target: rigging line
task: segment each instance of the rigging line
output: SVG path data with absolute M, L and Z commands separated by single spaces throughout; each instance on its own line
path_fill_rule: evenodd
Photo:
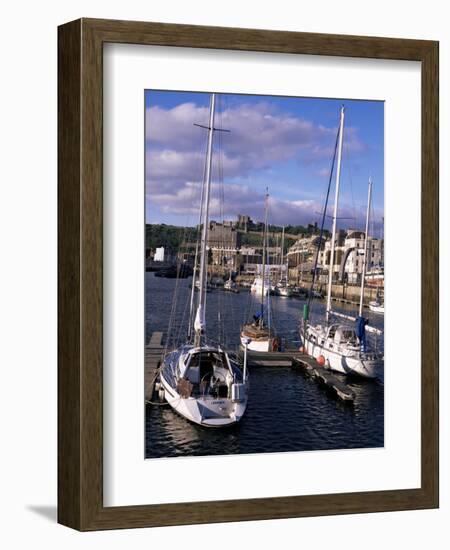
M 343 157 L 343 163 L 346 159 L 345 163 L 347 167 L 348 176 L 350 184 L 351 195 L 352 205 L 352 212 L 354 220 L 357 220 L 357 213 L 354 196 L 353 180 L 350 159 L 350 153 L 348 144 L 344 142 L 343 148 L 344 152 Z
M 237 248 L 233 248 L 233 231 L 230 229 L 231 237 L 229 244 L 230 249 L 229 254 L 231 260 L 231 264 L 227 264 L 228 278 L 231 282 L 233 272 L 237 272 Z M 235 310 L 234 306 L 235 302 L 232 289 L 225 298 L 228 305 L 227 310 L 229 312 L 230 322 L 230 326 L 235 327 Z M 221 154 L 221 171 L 220 175 L 222 196 L 221 198 L 224 211 L 225 209 L 226 200 L 224 174 L 223 157 Z M 224 154 L 224 150 L 223 143 L 224 137 L 221 136 L 221 140 L 222 154 Z M 220 116 L 222 116 L 221 123 L 223 127 L 223 111 Z M 227 343 L 229 340 L 228 335 L 226 337 Z M 237 232 L 236 234 L 236 241 L 237 239 Z
M 220 214 L 222 221 L 222 248 L 219 266 L 224 273 L 225 271 L 223 264 L 224 263 L 225 245 L 225 228 L 224 195 L 223 166 L 223 136 L 221 132 L 219 132 L 218 139 L 218 176 L 219 184 L 218 188 L 219 192 L 219 202 Z M 224 309 L 224 297 L 220 291 L 218 312 L 219 318 L 219 325 L 220 329 L 219 333 L 221 337 L 220 341 L 225 343 L 225 324 L 223 319 Z M 219 113 L 220 127 L 223 128 L 223 97 L 221 94 L 219 97 L 220 106 Z
M 325 221 L 331 187 L 334 170 L 337 151 L 338 147 L 339 137 L 340 131 L 338 130 L 336 138 L 333 156 L 331 165 L 329 178 L 324 208 L 322 218 L 318 244 L 316 254 L 313 271 L 312 279 L 307 301 L 307 307 L 309 312 L 311 303 L 317 271 L 318 260 L 320 251 L 322 247 L 323 238 Z M 306 322 L 305 324 L 305 331 L 306 329 Z
M 224 228 L 225 220 L 225 196 L 224 173 L 223 161 L 224 147 L 222 134 L 218 135 L 218 146 L 219 150 L 218 159 L 219 181 L 219 200 L 221 217 Z M 222 291 L 220 294 L 220 306 L 230 306 L 220 308 L 222 339 L 224 343 L 228 343 L 228 337 L 225 330 L 225 326 L 227 318 L 227 312 L 230 311 L 231 315 L 231 326 L 234 326 L 233 303 L 231 292 L 226 292 L 222 298 Z M 222 272 L 222 280 L 224 281 L 228 270 L 228 279 L 231 279 L 232 271 L 232 267 L 228 263 L 227 257 L 228 257 L 227 251 L 230 247 L 229 254 L 233 254 L 231 247 L 231 243 L 226 243 L 225 232 L 223 230 L 221 242 L 222 246 L 220 261 L 220 265 Z M 220 121 L 220 126 L 223 127 L 224 116 L 223 115 L 224 111 L 225 97 L 220 95 L 220 109 L 219 113 Z M 227 262 L 225 266 L 225 259 Z
M 176 324 L 176 319 L 179 319 L 178 313 L 179 285 L 179 274 L 180 264 L 178 264 L 178 268 L 174 292 L 173 294 L 171 311 L 169 321 L 166 343 L 165 350 L 164 354 L 166 354 L 169 346 L 172 341 L 172 345 L 176 346 L 179 341 L 181 337 L 180 328 L 182 324 L 178 325 L 179 332 L 177 336 L 175 336 Z M 192 284 L 195 285 L 194 276 L 193 276 Z M 185 306 L 187 303 L 189 298 L 186 298 Z M 185 235 L 187 230 L 185 226 Z M 203 148 L 202 144 L 200 147 Z M 203 191 L 203 185 L 202 188 Z
M 177 340 L 177 346 L 185 342 L 185 338 L 184 336 L 182 340 L 182 333 L 185 332 L 186 328 L 186 316 L 188 309 L 189 304 L 189 300 L 185 298 L 184 303 L 184 305 L 183 310 L 181 316 L 182 317 L 178 316 L 179 322 Z
M 189 303 L 189 320 L 187 330 L 187 337 L 190 341 L 192 334 L 192 329 L 194 322 L 194 296 L 193 294 L 195 290 L 195 264 L 198 258 L 199 236 L 199 228 L 201 220 L 203 201 L 203 183 L 205 179 L 206 165 L 206 161 L 201 169 L 201 163 L 198 163 L 196 176 L 194 180 L 196 182 L 201 182 L 200 189 L 200 215 L 198 219 L 198 225 L 194 230 L 196 234 L 196 241 L 194 261 L 194 269 L 192 277 L 192 282 L 193 288 L 191 293 L 188 292 L 186 296 L 186 303 Z M 198 147 L 200 158 L 206 158 L 207 139 L 203 140 L 200 139 Z M 198 195 L 194 194 L 191 201 L 191 205 L 193 209 L 198 210 Z M 190 247 L 187 249 L 189 254 Z
M 177 269 L 177 275 L 175 281 L 174 297 L 172 303 L 172 310 L 174 313 L 174 318 L 176 318 L 177 309 L 178 305 L 179 287 L 180 273 L 180 265 L 178 262 Z M 168 341 L 170 337 L 172 339 L 172 343 L 176 346 L 176 340 L 174 340 L 173 332 L 174 324 L 173 318 L 170 322 L 168 332 Z
M 197 278 L 198 264 L 198 257 L 200 245 L 201 233 L 201 224 L 203 216 L 204 186 L 206 176 L 207 160 L 206 162 L 207 139 L 206 137 L 201 143 L 201 152 L 202 156 L 205 160 L 203 164 L 203 170 L 200 188 L 200 201 L 199 214 L 196 232 L 196 240 L 194 262 L 192 280 L 192 285 L 190 297 L 190 304 L 188 328 L 188 336 L 189 342 L 192 338 L 192 329 L 194 324 L 195 314 L 195 309 L 194 305 L 195 299 L 195 291 Z
M 269 224 L 268 224 L 270 205 L 268 198 L 267 201 L 267 206 L 265 222 L 265 241 L 266 259 L 267 281 L 267 297 L 266 301 L 267 305 L 267 321 L 269 333 L 269 338 L 271 333 L 272 318 L 271 303 L 270 293 L 271 287 L 270 250 L 270 246 L 271 242 L 270 239 Z M 272 245 L 275 244 L 273 236 L 272 237 Z M 274 259 L 276 259 L 277 250 L 275 251 Z
M 216 155 L 214 157 L 214 169 L 217 173 L 217 179 L 216 186 L 218 199 L 219 203 L 218 212 L 219 221 L 222 225 L 222 229 L 220 231 L 220 236 L 215 241 L 210 243 L 210 250 L 211 254 L 207 256 L 212 258 L 212 264 L 210 268 L 211 278 L 214 271 L 214 258 L 212 248 L 215 248 L 216 256 L 216 262 L 218 262 L 218 269 L 220 272 L 223 254 L 223 213 L 220 197 L 221 197 L 220 167 L 221 159 L 221 133 L 219 132 L 216 137 L 215 144 Z M 217 304 L 216 308 L 217 318 L 217 328 L 218 342 L 222 341 L 222 323 L 221 319 L 222 297 L 220 293 L 217 297 Z M 222 126 L 220 117 L 221 109 L 221 96 L 217 95 L 216 99 L 217 101 L 216 118 L 220 126 Z
M 180 339 L 181 335 L 180 333 L 184 318 L 184 312 L 183 314 L 183 318 L 181 322 L 178 326 L 179 332 L 178 337 L 175 336 L 176 322 L 178 318 L 179 294 L 180 264 L 178 261 L 176 282 L 172 300 L 172 303 L 167 332 L 167 337 L 163 355 L 165 355 L 171 342 L 176 345 L 176 341 Z M 206 147 L 205 142 L 200 141 L 199 150 L 204 152 Z M 185 225 L 184 232 L 184 241 L 186 238 L 187 228 Z M 195 285 L 195 276 L 194 274 L 192 284 Z M 186 297 L 185 308 L 188 301 Z M 203 192 L 203 185 L 202 190 Z

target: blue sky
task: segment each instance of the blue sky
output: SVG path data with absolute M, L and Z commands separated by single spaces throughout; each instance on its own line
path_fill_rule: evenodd
M 215 126 L 228 128 L 230 133 L 214 133 L 215 145 L 213 157 L 211 219 L 233 219 L 239 214 L 250 214 L 254 220 L 262 220 L 265 188 L 270 188 L 269 222 L 281 225 L 321 222 L 317 212 L 322 211 L 338 123 L 341 104 L 346 108 L 339 216 L 349 219 L 340 222 L 341 226 L 362 227 L 366 208 L 368 177 L 373 178 L 373 221 L 378 227 L 383 216 L 384 190 L 384 103 L 373 101 L 218 94 L 217 98 Z M 147 90 L 145 96 L 146 136 L 146 219 L 148 223 L 165 223 L 179 225 L 194 225 L 197 221 L 207 133 L 193 124 L 208 124 L 210 94 L 202 93 L 155 91 Z

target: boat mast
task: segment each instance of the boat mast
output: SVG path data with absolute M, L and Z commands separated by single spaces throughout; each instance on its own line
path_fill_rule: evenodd
M 215 104 L 215 94 L 212 93 L 210 103 L 210 113 L 208 131 L 208 136 L 204 190 L 204 204 L 202 205 L 203 215 L 203 222 L 200 251 L 199 282 L 199 299 L 196 317 L 194 325 L 195 333 L 194 346 L 198 348 L 201 344 L 201 337 L 204 332 L 205 328 L 206 284 L 207 280 L 207 244 L 209 225 L 209 209 L 211 180 L 212 154 L 214 126 Z
M 200 205 L 200 209 L 198 223 L 198 232 L 196 242 L 193 273 L 191 290 L 190 301 L 189 317 L 188 332 L 188 341 L 191 341 L 193 324 L 194 324 L 194 296 L 195 296 L 198 267 L 199 241 L 200 231 L 202 227 L 202 223 L 204 200 L 205 181 L 206 167 L 206 158 L 205 163 L 202 182 L 201 190 Z
M 268 199 L 269 195 L 268 192 L 268 188 L 266 188 L 265 203 L 265 216 L 264 223 L 263 240 L 262 277 L 261 302 L 261 324 L 263 321 L 264 310 L 265 296 L 265 284 L 266 276 L 265 278 L 266 264 L 266 257 L 267 235 L 268 211 Z
M 362 274 L 360 295 L 359 314 L 360 318 L 362 316 L 363 302 L 364 298 L 364 294 L 365 278 L 367 266 L 367 259 L 368 239 L 369 217 L 371 201 L 372 187 L 372 181 L 369 176 L 368 189 L 368 197 L 366 217 L 365 233 L 364 250 L 364 257 Z
M 282 281 L 284 279 L 283 275 L 284 257 L 284 238 L 285 228 L 283 225 L 282 229 L 281 246 L 281 256 L 280 260 L 281 272 L 282 278 L 281 276 Z
M 342 105 L 340 115 L 339 140 L 336 179 L 336 184 L 333 219 L 331 249 L 329 269 L 327 302 L 326 315 L 326 321 L 328 325 L 331 311 L 331 298 L 333 274 L 335 246 L 338 203 L 339 196 L 340 178 L 342 154 L 345 109 Z

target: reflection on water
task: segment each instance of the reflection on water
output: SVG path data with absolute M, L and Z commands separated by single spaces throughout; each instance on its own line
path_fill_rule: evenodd
M 352 407 L 331 397 L 326 390 L 294 367 L 253 367 L 250 372 L 250 393 L 247 411 L 240 424 L 224 429 L 209 429 L 192 424 L 176 414 L 169 406 L 146 406 L 146 458 L 161 457 L 211 455 L 352 448 L 379 447 L 384 445 L 384 400 L 382 383 L 355 379 L 349 381 L 357 399 Z M 232 348 L 239 342 L 239 327 L 258 307 L 257 301 L 247 292 L 236 294 L 214 291 L 207 295 L 207 325 L 212 334 L 216 334 Z M 172 295 L 176 284 L 174 280 L 154 277 L 152 273 L 146 273 L 146 335 L 148 339 L 153 331 L 159 330 L 167 334 L 171 310 Z M 293 346 L 298 345 L 298 324 L 304 302 L 293 298 L 270 297 L 274 316 L 273 321 L 278 333 Z M 187 325 L 187 306 L 191 278 L 179 281 L 179 297 L 173 318 L 172 340 L 183 340 Z M 318 302 L 313 307 L 312 318 L 320 319 L 325 304 Z M 374 326 L 382 327 L 384 317 L 366 313 Z

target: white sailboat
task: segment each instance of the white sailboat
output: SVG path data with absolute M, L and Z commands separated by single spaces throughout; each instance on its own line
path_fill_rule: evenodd
M 224 290 L 236 293 L 239 293 L 239 289 L 237 283 L 232 279 L 232 275 L 230 270 L 229 278 L 225 282 L 223 286 L 224 286 Z
M 318 362 L 335 371 L 347 374 L 357 375 L 368 378 L 375 378 L 381 374 L 384 364 L 383 358 L 377 353 L 369 351 L 366 341 L 366 329 L 367 321 L 362 315 L 366 266 L 367 262 L 367 237 L 372 187 L 372 183 L 369 178 L 363 269 L 361 281 L 361 288 L 359 310 L 359 316 L 355 318 L 333 312 L 331 308 L 332 275 L 333 271 L 336 235 L 336 229 L 343 141 L 345 110 L 342 106 L 340 117 L 336 180 L 330 261 L 329 268 L 326 318 L 324 326 L 319 324 L 314 326 L 309 323 L 309 311 L 307 305 L 304 311 L 303 326 L 301 330 L 304 351 L 318 360 Z M 332 316 L 337 317 L 337 322 L 332 322 Z M 350 325 L 349 320 L 355 322 Z
M 261 276 L 255 280 L 252 286 L 252 291 L 260 296 L 261 309 L 258 313 L 254 315 L 254 323 L 249 323 L 244 325 L 241 332 L 241 347 L 246 348 L 251 352 L 270 352 L 279 351 L 280 347 L 280 340 L 276 335 L 273 327 L 270 321 L 270 315 L 268 302 L 270 293 L 270 281 L 267 272 L 267 263 L 266 258 L 267 250 L 268 228 L 268 192 L 266 192 L 265 203 L 265 219 L 263 237 L 263 246 L 262 269 Z
M 263 294 L 266 296 L 270 291 L 270 284 L 266 277 L 260 276 L 256 276 L 250 288 L 250 292 L 255 295 L 259 296 Z
M 288 279 L 288 262 L 284 263 L 284 235 L 285 229 L 283 225 L 282 232 L 280 262 L 281 269 L 280 278 L 274 289 L 274 294 L 284 297 L 291 297 L 293 294 L 292 288 L 289 286 Z M 282 271 L 284 267 L 284 272 Z
M 183 345 L 167 353 L 163 360 L 160 372 L 161 391 L 165 399 L 175 411 L 187 419 L 202 426 L 211 427 L 222 427 L 237 423 L 243 416 L 247 406 L 249 384 L 248 379 L 246 353 L 242 372 L 237 364 L 220 345 L 209 344 L 206 340 L 206 318 L 205 314 L 207 279 L 207 245 L 209 222 L 209 214 L 213 137 L 214 133 L 215 94 L 211 94 L 207 149 L 204 181 L 202 191 L 200 217 L 202 221 L 202 230 L 199 254 L 199 279 L 196 308 L 194 310 L 194 296 L 195 282 L 192 286 L 191 299 L 191 319 L 196 319 L 189 326 L 188 341 Z M 194 331 L 192 342 L 191 333 L 192 324 Z
M 291 297 L 292 295 L 292 289 L 288 286 L 285 284 L 280 284 L 280 282 L 277 286 L 276 291 L 279 296 L 286 297 Z
M 369 302 L 369 310 L 375 313 L 384 314 L 384 304 L 377 300 L 374 300 Z

